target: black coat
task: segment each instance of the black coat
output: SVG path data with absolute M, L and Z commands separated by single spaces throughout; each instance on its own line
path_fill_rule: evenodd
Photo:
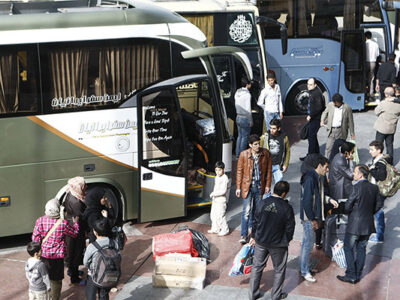
M 290 241 L 292 240 L 295 228 L 295 222 L 293 208 L 288 202 L 288 201 L 278 197 L 272 196 L 265 200 L 262 204 L 257 207 L 253 221 L 251 236 L 255 239 L 258 244 L 266 246 L 279 247 L 287 247 Z
M 330 197 L 336 200 L 341 199 L 347 199 L 351 193 L 354 167 L 354 163 L 349 161 L 342 153 L 336 154 L 329 167 L 329 189 Z
M 346 232 L 355 235 L 369 235 L 375 232 L 374 218 L 374 214 L 383 206 L 379 196 L 379 190 L 377 186 L 371 183 L 366 180 L 362 180 L 355 184 L 351 193 L 345 205 L 345 212 L 349 214 L 348 222 Z

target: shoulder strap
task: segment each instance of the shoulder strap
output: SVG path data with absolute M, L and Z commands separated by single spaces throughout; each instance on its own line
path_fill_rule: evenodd
M 47 233 L 43 240 L 42 239 L 42 244 L 44 243 L 55 230 L 60 224 L 62 221 L 62 220 L 60 217 L 55 224 L 53 226 Z

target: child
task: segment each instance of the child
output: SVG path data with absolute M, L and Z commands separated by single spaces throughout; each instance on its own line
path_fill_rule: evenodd
M 96 274 L 92 274 L 92 270 L 91 265 L 93 261 L 94 256 L 98 250 L 92 242 L 87 248 L 85 252 L 83 261 L 84 265 L 88 267 L 88 277 L 86 289 L 86 300 L 96 300 L 96 294 L 98 294 L 100 299 L 109 299 L 110 288 L 98 287 L 95 285 L 92 278 Z M 96 237 L 96 241 L 101 248 L 111 248 L 118 250 L 118 247 L 116 243 L 113 243 L 111 241 L 108 237 L 111 233 L 111 229 L 107 218 L 102 218 L 94 221 L 93 226 L 93 232 Z
M 50 281 L 47 269 L 44 263 L 40 260 L 41 254 L 41 244 L 37 242 L 30 242 L 27 246 L 27 251 L 31 257 L 27 261 L 25 265 L 26 277 L 29 282 L 29 300 L 33 300 L 35 299 L 42 300 L 46 300 L 50 299 L 49 297 L 50 285 Z
M 214 189 L 210 196 L 212 199 L 212 204 L 210 216 L 212 225 L 210 230 L 208 230 L 208 233 L 216 233 L 220 236 L 228 235 L 229 231 L 226 219 L 226 211 L 227 205 L 226 192 L 227 194 L 229 180 L 224 171 L 225 166 L 223 162 L 218 161 L 215 166 L 215 171 L 216 173 Z

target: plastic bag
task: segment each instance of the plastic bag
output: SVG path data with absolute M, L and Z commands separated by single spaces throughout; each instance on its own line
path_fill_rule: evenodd
M 152 249 L 153 255 L 154 260 L 156 256 L 162 256 L 169 253 L 184 253 L 189 254 L 194 257 L 198 257 L 198 253 L 195 248 L 193 244 L 193 240 L 191 231 L 187 230 L 182 231 L 174 233 L 170 233 L 160 234 L 153 237 Z
M 190 228 L 185 225 L 183 225 L 178 227 L 178 229 L 174 232 L 179 232 L 184 230 L 188 230 L 192 232 L 193 242 L 194 246 L 198 253 L 198 256 L 201 257 L 206 258 L 208 261 L 210 257 L 210 247 L 208 239 L 206 238 L 204 234 L 200 232 Z
M 347 266 L 344 252 L 343 245 L 344 245 L 342 241 L 338 239 L 336 243 L 332 248 L 332 260 L 333 260 L 337 263 L 340 268 L 347 268 Z
M 247 274 L 251 273 L 252 265 L 253 264 L 254 248 L 249 244 L 245 244 L 237 254 L 234 259 L 233 262 L 232 266 L 229 273 L 229 276 L 235 276 Z
M 358 151 L 356 143 L 356 141 L 352 139 L 349 139 L 348 142 L 350 142 L 354 144 L 355 146 L 354 145 L 353 161 L 356 165 L 359 164 L 360 160 L 359 158 Z

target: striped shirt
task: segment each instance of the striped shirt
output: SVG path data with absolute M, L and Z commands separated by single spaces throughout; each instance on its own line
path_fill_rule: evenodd
M 255 155 L 257 156 L 252 155 L 253 161 L 254 161 L 253 166 L 252 187 L 261 188 L 261 181 L 259 163 L 259 154 Z
M 67 251 L 65 240 L 65 238 L 67 235 L 74 238 L 77 236 L 79 229 L 79 225 L 76 221 L 72 226 L 69 225 L 67 220 L 63 220 L 49 237 L 42 245 L 42 256 L 46 258 L 51 259 L 64 258 Z M 36 222 L 32 236 L 32 241 L 41 242 L 46 235 L 57 221 L 59 219 L 53 219 L 46 216 L 41 216 Z

